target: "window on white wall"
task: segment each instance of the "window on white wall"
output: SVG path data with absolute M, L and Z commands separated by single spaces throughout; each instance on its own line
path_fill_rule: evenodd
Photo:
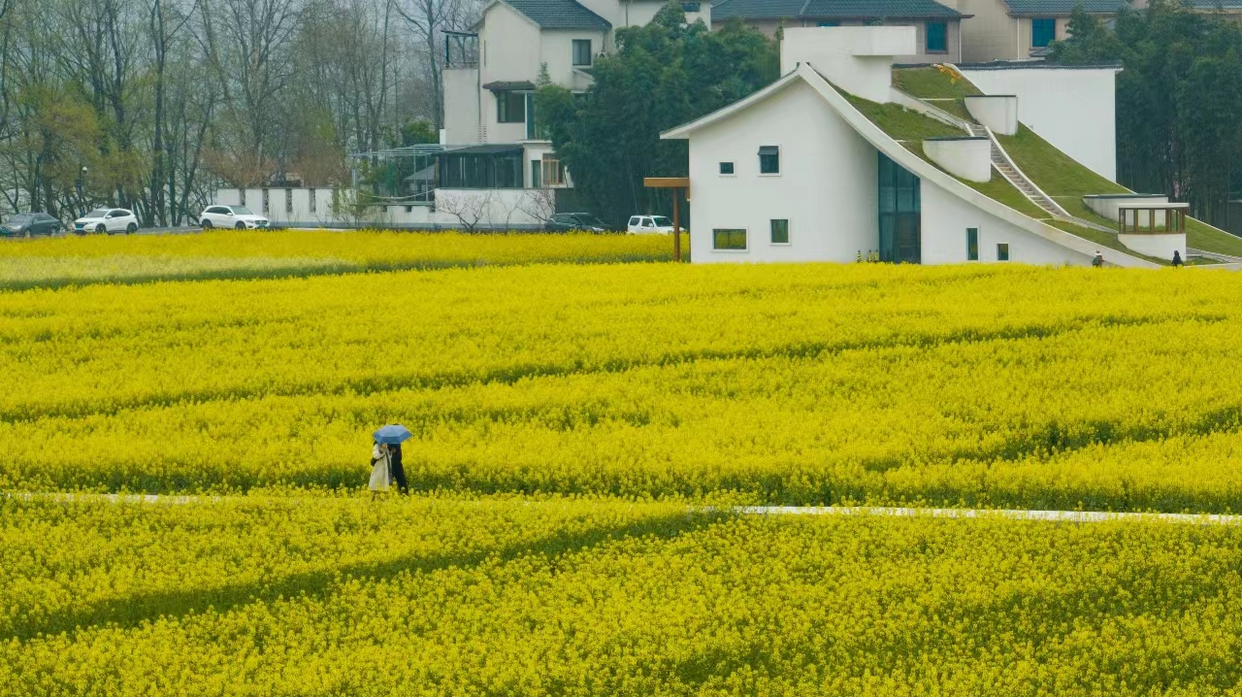
M 313 188 L 308 189 L 309 203 L 309 212 L 315 213 L 317 208 L 316 194 L 316 190 Z
M 497 108 L 497 122 L 502 123 L 521 123 L 525 122 L 526 93 L 511 91 L 496 92 Z
M 997 261 L 1008 261 L 1010 258 L 1010 251 L 1008 243 L 999 243 L 997 246 Z
M 550 154 L 544 154 L 541 161 L 543 186 L 561 186 L 565 184 L 565 168 L 556 155 Z
M 713 249 L 725 251 L 746 251 L 747 247 L 747 229 L 713 229 Z
M 592 65 L 592 41 L 589 39 L 574 39 L 572 42 L 572 65 L 576 67 L 585 67 Z
M 293 189 L 286 189 L 285 194 L 285 210 L 287 214 L 293 214 Z
M 786 219 L 772 219 L 770 222 L 770 240 L 773 245 L 786 245 L 790 243 L 789 230 L 789 221 Z
M 967 228 L 967 252 L 969 261 L 978 261 L 979 257 L 979 251 L 978 228 Z
M 730 176 L 735 174 L 735 169 L 734 162 L 719 162 L 719 172 L 721 175 Z
M 760 174 L 773 175 L 780 173 L 780 151 L 778 146 L 761 146 L 758 151 L 760 170 Z

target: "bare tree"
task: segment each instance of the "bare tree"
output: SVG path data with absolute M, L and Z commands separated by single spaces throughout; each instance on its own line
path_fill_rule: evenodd
M 516 209 L 533 219 L 541 222 L 546 221 L 556 212 L 556 202 L 554 189 L 530 189 L 517 199 Z
M 476 232 L 478 227 L 483 220 L 489 217 L 493 203 L 493 190 L 487 190 L 486 192 L 447 196 L 437 199 L 436 204 L 437 209 L 453 215 L 461 224 L 463 231 L 470 233 Z

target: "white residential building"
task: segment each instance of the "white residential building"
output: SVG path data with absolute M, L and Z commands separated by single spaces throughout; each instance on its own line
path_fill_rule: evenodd
M 665 4 L 657 0 L 495 0 L 487 5 L 472 33 L 448 34 L 444 75 L 446 152 L 439 157 L 438 186 L 450 188 L 563 188 L 571 186 L 566 172 L 558 161 L 535 110 L 534 93 L 543 72 L 551 82 L 575 92 L 585 92 L 592 83 L 591 73 L 597 57 L 615 51 L 613 35 L 616 28 L 647 24 Z M 682 4 L 688 22 L 703 21 L 710 26 L 711 3 L 687 2 Z
M 781 52 L 782 78 L 750 97 L 661 135 L 665 139 L 688 139 L 692 226 L 691 257 L 695 263 L 797 261 L 851 262 L 875 249 L 885 261 L 932 264 L 1000 261 L 1076 265 L 1090 264 L 1098 249 L 1109 264 L 1144 267 L 1151 262 L 1088 241 L 1027 216 L 969 186 L 962 178 L 991 177 L 990 147 L 982 136 L 925 141 L 924 158 L 897 142 L 852 105 L 844 93 L 882 104 L 904 99 L 890 84 L 894 57 L 911 55 L 918 34 L 913 27 L 787 28 Z

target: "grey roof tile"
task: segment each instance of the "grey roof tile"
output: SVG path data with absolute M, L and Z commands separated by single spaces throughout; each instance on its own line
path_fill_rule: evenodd
M 574 0 L 505 0 L 506 3 L 535 22 L 543 29 L 586 29 L 603 30 L 611 28 L 611 23 Z
M 712 12 L 713 21 L 736 17 L 745 20 L 769 19 L 834 20 L 896 19 L 901 18 L 936 18 L 953 19 L 963 17 L 962 13 L 932 0 L 724 0 L 713 5 Z
M 1125 0 L 1004 0 L 1012 15 L 1069 15 L 1080 4 L 1090 13 L 1109 14 L 1116 12 L 1122 7 L 1130 4 Z

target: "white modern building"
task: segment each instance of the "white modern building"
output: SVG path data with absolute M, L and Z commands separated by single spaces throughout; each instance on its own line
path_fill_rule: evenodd
M 876 250 L 883 261 L 931 264 L 1006 261 L 1040 264 L 1089 265 L 1098 249 L 1109 264 L 1147 267 L 1151 262 L 1086 240 L 1010 208 L 967 183 L 993 177 L 991 131 L 983 127 L 958 137 L 926 140 L 914 151 L 891 137 L 850 102 L 856 98 L 880 105 L 893 103 L 940 118 L 951 118 L 891 88 L 894 57 L 911 55 L 918 37 L 915 27 L 872 27 L 787 28 L 781 51 L 782 79 L 747 98 L 661 135 L 666 139 L 688 139 L 692 226 L 691 257 L 695 263 L 806 261 L 851 262 Z

